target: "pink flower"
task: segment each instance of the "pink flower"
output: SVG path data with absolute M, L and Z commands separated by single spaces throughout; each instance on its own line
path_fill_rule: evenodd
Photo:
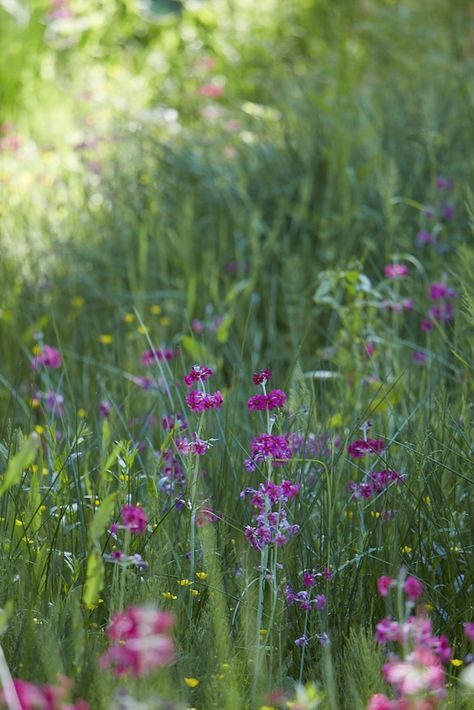
M 138 678 L 158 668 L 172 663 L 175 659 L 175 650 L 174 643 L 169 634 L 174 623 L 174 617 L 155 608 L 154 607 L 131 607 L 115 615 L 107 631 L 111 644 L 108 650 L 99 660 L 100 665 L 103 669 L 112 666 L 116 675 L 130 674 Z
M 464 626 L 464 633 L 466 637 L 469 641 L 474 641 L 474 622 L 465 622 L 463 626 Z
M 197 365 L 194 365 L 188 374 L 184 376 L 183 380 L 187 387 L 192 387 L 194 383 L 199 381 L 202 382 L 206 381 L 208 378 L 212 376 L 213 372 L 209 367 Z
M 204 324 L 199 320 L 195 319 L 191 321 L 191 327 L 194 332 L 199 334 L 203 332 L 204 328 Z
M 248 411 L 257 411 L 266 410 L 271 411 L 278 408 L 282 408 L 285 404 L 287 400 L 287 396 L 285 392 L 281 390 L 274 390 L 267 394 L 260 394 L 250 397 L 247 403 Z
M 406 660 L 394 660 L 385 665 L 383 670 L 384 676 L 387 682 L 395 686 L 398 692 L 402 695 L 416 695 L 423 692 L 432 692 L 441 691 L 444 686 L 444 672 L 440 660 L 429 649 L 418 647 L 415 651 L 408 655 Z
M 204 97 L 214 99 L 220 98 L 224 92 L 224 88 L 220 85 L 213 83 L 209 83 L 203 85 L 198 88 L 198 94 Z
M 394 586 L 395 582 L 390 576 L 384 576 L 379 577 L 377 581 L 377 586 L 379 595 L 383 597 L 387 597 L 391 587 Z
M 176 356 L 175 352 L 167 348 L 163 349 L 149 349 L 143 352 L 140 359 L 143 366 L 148 366 L 152 365 L 159 361 L 165 361 L 169 362 Z
M 288 437 L 264 433 L 252 439 L 251 444 L 251 450 L 253 461 L 261 461 L 270 457 L 276 466 L 280 466 L 289 461 L 292 456 L 292 451 L 289 442 Z
M 224 401 L 219 390 L 217 390 L 214 394 L 210 394 L 196 390 L 192 390 L 186 397 L 186 402 L 192 412 L 199 412 L 211 409 L 219 409 L 222 405 Z
M 417 244 L 428 244 L 432 245 L 436 243 L 436 235 L 426 230 L 421 230 L 417 233 L 416 240 Z
M 420 323 L 420 327 L 421 331 L 426 332 L 430 332 L 433 328 L 434 326 L 432 321 L 428 319 L 422 319 Z
M 110 405 L 108 401 L 103 399 L 100 403 L 99 407 L 99 411 L 101 415 L 105 418 L 109 416 L 110 412 Z
M 379 453 L 384 450 L 385 446 L 384 442 L 380 439 L 373 439 L 367 438 L 367 440 L 357 440 L 348 445 L 348 451 L 349 455 L 353 458 L 359 458 L 363 457 L 367 453 Z
M 303 585 L 306 587 L 310 587 L 314 586 L 316 579 L 315 575 L 313 573 L 309 572 L 304 572 L 303 577 Z
M 398 623 L 390 617 L 386 617 L 379 622 L 376 626 L 375 638 L 379 643 L 384 644 L 394 641 L 401 641 L 402 633 Z
M 404 264 L 392 263 L 394 264 L 388 264 L 384 269 L 385 276 L 390 279 L 400 278 L 404 278 L 408 276 L 408 267 Z
M 53 347 L 48 345 L 44 345 L 39 354 L 35 356 L 32 366 L 34 370 L 43 367 L 50 369 L 57 369 L 61 367 L 62 363 L 62 357 L 60 351 Z
M 268 381 L 272 378 L 272 371 L 268 369 L 264 369 L 252 375 L 252 379 L 253 383 L 257 385 L 266 383 Z
M 74 705 L 67 703 L 66 698 L 72 685 L 72 681 L 64 677 L 60 678 L 61 686 L 43 685 L 38 685 L 19 679 L 13 679 L 13 683 L 19 702 L 21 710 L 89 710 L 89 706 L 84 700 L 78 700 Z M 7 694 L 4 689 L 0 691 L 0 702 L 7 702 Z
M 121 510 L 122 518 L 122 522 L 125 528 L 126 528 L 132 533 L 137 534 L 141 534 L 145 532 L 148 522 L 148 518 L 142 507 L 130 505 L 124 505 Z
M 451 288 L 445 283 L 438 282 L 431 285 L 429 294 L 431 301 L 441 300 L 451 298 L 457 298 L 458 294 L 455 290 Z
M 374 694 L 369 700 L 366 710 L 392 710 L 393 708 L 392 701 L 386 696 L 382 694 Z
M 412 576 L 409 576 L 405 581 L 403 589 L 407 596 L 413 601 L 419 598 L 423 591 L 423 584 L 419 580 Z

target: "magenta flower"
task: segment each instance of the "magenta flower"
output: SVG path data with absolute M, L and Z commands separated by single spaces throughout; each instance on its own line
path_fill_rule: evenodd
M 192 412 L 199 412 L 211 409 L 219 409 L 222 405 L 224 401 L 219 390 L 212 394 L 195 390 L 192 390 L 186 397 L 186 402 Z
M 205 366 L 194 365 L 188 374 L 184 376 L 183 380 L 187 387 L 192 387 L 195 382 L 203 382 L 213 375 L 213 370 Z
M 129 674 L 136 677 L 140 677 L 159 668 L 175 661 L 175 646 L 170 634 L 171 629 L 174 624 L 174 619 L 172 615 L 152 607 L 131 607 L 115 615 L 107 631 L 111 645 L 106 653 L 99 658 L 99 663 L 102 668 L 112 667 L 115 674 L 119 676 Z
M 398 693 L 403 696 L 418 696 L 423 692 L 432 692 L 441 691 L 444 687 L 444 672 L 440 660 L 432 653 L 428 649 L 419 647 L 407 656 L 406 660 L 394 660 L 385 665 L 383 671 L 386 681 L 395 687 Z
M 395 710 L 395 707 L 392 702 L 388 697 L 383 694 L 374 694 L 370 699 L 368 704 L 365 710 Z
M 193 440 L 189 441 L 186 437 L 179 439 L 175 440 L 176 447 L 181 454 L 184 455 L 192 454 L 199 455 L 204 455 L 210 447 L 209 442 L 203 440 L 199 437 L 197 433 L 193 433 Z
M 389 264 L 385 266 L 384 271 L 386 277 L 390 279 L 400 278 L 404 278 L 408 276 L 408 267 L 404 264 L 392 263 L 394 264 Z
M 267 394 L 260 394 L 250 397 L 247 403 L 248 411 L 260 411 L 264 410 L 271 411 L 278 408 L 282 408 L 285 404 L 287 400 L 287 396 L 285 392 L 281 390 L 274 390 Z
M 448 221 L 452 220 L 455 216 L 455 209 L 454 205 L 448 203 L 444 203 L 441 207 L 441 213 L 443 218 L 447 221 Z
M 385 575 L 378 578 L 377 583 L 377 587 L 379 595 L 383 597 L 387 597 L 389 593 L 391 587 L 394 586 L 395 582 L 390 576 L 385 576 Z
M 62 357 L 60 351 L 53 347 L 48 345 L 44 345 L 39 354 L 35 356 L 32 365 L 33 369 L 39 369 L 42 367 L 49 369 L 59 369 L 62 364 Z
M 260 462 L 266 459 L 271 459 L 275 466 L 281 466 L 289 461 L 292 456 L 292 451 L 289 442 L 288 435 L 286 436 L 264 433 L 252 439 L 251 444 L 251 448 L 252 458 L 254 462 Z
M 99 405 L 99 411 L 101 415 L 101 416 L 105 418 L 109 416 L 110 412 L 110 405 L 108 401 L 106 400 L 102 400 Z
M 377 454 L 384 450 L 386 444 L 380 439 L 372 439 L 368 438 L 367 440 L 357 440 L 348 445 L 348 454 L 353 458 L 362 458 L 366 453 L 370 454 L 374 453 Z
M 162 427 L 164 431 L 176 429 L 183 430 L 187 429 L 187 423 L 185 418 L 182 413 L 178 413 L 175 415 L 167 415 L 163 416 L 162 421 Z
M 142 507 L 130 505 L 124 505 L 121 510 L 123 526 L 134 534 L 141 534 L 145 532 L 148 522 L 148 518 Z
M 299 647 L 303 647 L 307 646 L 308 642 L 308 641 L 307 637 L 303 635 L 304 636 L 298 637 L 300 638 L 295 639 L 294 643 Z
M 423 591 L 423 584 L 419 580 L 412 576 L 409 576 L 405 581 L 403 589 L 407 596 L 413 601 L 419 598 Z
M 143 366 L 148 366 L 152 365 L 159 361 L 165 361 L 169 362 L 176 356 L 176 352 L 166 348 L 167 349 L 149 349 L 143 352 L 140 359 Z
M 451 320 L 454 314 L 454 308 L 450 302 L 444 302 L 439 305 L 431 307 L 428 311 L 428 315 L 433 319 L 441 323 L 447 322 Z
M 269 369 L 264 369 L 252 375 L 252 379 L 253 383 L 257 385 L 264 384 L 272 378 L 272 371 Z
M 73 683 L 67 678 L 61 678 L 62 686 L 42 685 L 38 685 L 19 679 L 13 679 L 13 683 L 19 702 L 21 710 L 89 710 L 90 706 L 83 700 L 78 700 L 74 705 L 67 702 L 66 698 Z M 7 694 L 4 688 L 0 693 L 0 703 L 7 703 Z
M 446 284 L 441 282 L 437 282 L 432 284 L 430 288 L 429 296 L 432 301 L 434 301 L 453 298 L 457 298 L 458 294 L 455 290 L 451 288 Z
M 426 332 L 430 332 L 433 328 L 434 326 L 432 321 L 428 319 L 422 319 L 420 323 L 420 327 L 421 331 Z
M 424 364 L 428 361 L 428 357 L 426 353 L 420 351 L 417 351 L 413 352 L 412 357 L 413 362 L 418 363 Z
M 474 622 L 465 622 L 463 625 L 464 629 L 464 633 L 466 637 L 469 641 L 474 641 Z
M 303 577 L 303 586 L 308 587 L 312 587 L 314 586 L 316 581 L 316 577 L 314 573 L 310 572 L 304 572 Z

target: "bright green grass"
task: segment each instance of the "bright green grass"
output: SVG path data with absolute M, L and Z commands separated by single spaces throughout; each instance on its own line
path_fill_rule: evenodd
M 268 691 L 281 687 L 292 691 L 295 680 L 316 681 L 326 692 L 322 707 L 363 710 L 372 692 L 383 692 L 383 655 L 372 640 L 375 623 L 386 614 L 375 580 L 404 566 L 422 579 L 436 632 L 449 635 L 458 659 L 469 653 L 461 623 L 472 619 L 473 580 L 472 465 L 473 248 L 468 218 L 472 177 L 473 52 L 467 3 L 365 2 L 241 3 L 208 2 L 152 23 L 118 2 L 70 48 L 42 42 L 43 25 L 2 25 L 0 39 L 8 50 L 11 72 L 1 69 L 2 118 L 14 121 L 26 145 L 17 153 L 1 152 L 2 208 L 0 281 L 0 449 L 1 471 L 36 425 L 43 428 L 34 468 L 24 465 L 18 482 L 0 498 L 0 606 L 14 603 L 2 644 L 13 675 L 37 682 L 54 681 L 58 669 L 75 679 L 75 691 L 96 709 L 112 707 L 120 683 L 96 666 L 106 646 L 104 628 L 121 603 L 121 582 L 116 567 L 106 561 L 101 588 L 86 587 L 87 561 L 94 550 L 111 552 L 107 528 L 128 496 L 147 510 L 152 528 L 132 545 L 150 564 L 146 573 L 127 573 L 123 604 L 153 602 L 176 613 L 177 664 L 148 681 L 126 685 L 134 697 L 162 696 L 200 709 L 259 707 Z M 279 597 L 273 612 L 269 584 L 265 589 L 261 665 L 254 677 L 259 555 L 246 544 L 242 531 L 250 522 L 250 504 L 239 492 L 257 480 L 243 468 L 251 437 L 265 430 L 264 418 L 246 411 L 253 370 L 271 366 L 274 385 L 288 391 L 290 403 L 275 425 L 278 430 L 339 436 L 342 444 L 324 460 L 292 460 L 284 475 L 303 484 L 289 512 L 302 531 L 279 551 L 279 582 L 296 586 L 302 569 L 331 567 L 335 577 L 317 590 L 328 594 L 327 611 L 310 615 L 304 664 L 294 640 L 304 632 L 304 614 Z M 177 583 L 190 575 L 191 511 L 165 511 L 170 501 L 157 487 L 160 465 L 153 453 L 170 445 L 158 422 L 165 413 L 185 411 L 182 375 L 197 361 L 214 367 L 213 389 L 221 389 L 226 405 L 202 420 L 202 436 L 217 439 L 202 463 L 208 473 L 185 497 L 213 507 L 220 520 L 196 531 L 197 568 L 210 575 L 190 588 Z M 407 484 L 374 501 L 350 501 L 348 482 L 362 475 L 345 451 L 367 418 L 390 446 L 379 465 L 407 473 Z M 438 174 L 454 178 L 455 220 L 439 224 L 443 252 L 414 244 L 417 231 L 427 226 L 422 207 L 438 200 L 433 181 Z M 425 336 L 419 329 L 431 283 L 444 278 L 459 291 L 454 322 Z M 145 374 L 139 355 L 150 346 L 178 348 L 178 358 L 151 375 L 166 377 L 168 391 L 143 391 L 130 378 Z M 38 333 L 64 353 L 61 370 L 32 373 L 29 360 Z M 55 419 L 30 405 L 35 389 L 62 391 L 66 411 Z M 197 88 L 215 75 L 226 80 L 223 98 L 214 103 L 197 96 Z M 410 280 L 389 284 L 382 267 L 397 258 L 410 265 Z M 376 306 L 382 298 L 413 298 L 414 310 L 397 316 Z M 456 693 L 456 668 L 448 667 L 454 685 L 445 707 L 469 707 Z M 210 122 L 199 116 L 203 107 L 218 104 L 224 113 Z M 211 54 L 217 66 L 207 74 L 195 61 Z M 97 406 L 105 398 L 111 403 L 111 417 L 103 422 Z M 74 144 L 99 136 L 100 146 L 74 151 Z M 96 530 L 90 523 L 110 499 L 110 510 Z M 427 365 L 412 363 L 414 349 L 428 354 Z M 327 631 L 332 645 L 325 651 L 316 637 Z M 171 113 L 163 122 L 163 106 L 177 110 L 179 131 Z M 367 340 L 378 345 L 372 360 L 364 353 Z M 159 419 L 155 430 L 142 423 L 149 414 Z M 193 691 L 183 683 L 186 676 L 201 680 Z M 91 88 L 92 104 L 74 98 Z M 203 334 L 192 331 L 194 318 L 204 322 Z M 46 3 L 31 3 L 41 19 Z M 230 120 L 241 122 L 237 131 L 225 130 Z M 382 518 L 385 510 L 396 511 L 392 521 Z

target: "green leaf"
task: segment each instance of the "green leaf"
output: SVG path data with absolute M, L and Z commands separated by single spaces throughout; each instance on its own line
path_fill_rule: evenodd
M 100 554 L 97 550 L 93 550 L 88 557 L 87 565 L 86 580 L 83 595 L 83 603 L 87 608 L 92 609 L 96 606 L 101 591 L 103 587 L 104 579 L 104 565 Z
M 104 531 L 107 527 L 112 516 L 115 505 L 116 493 L 113 493 L 104 499 L 100 506 L 96 511 L 89 527 L 89 535 L 90 541 L 95 545 Z
M 0 496 L 2 495 L 21 480 L 21 476 L 26 468 L 33 463 L 38 448 L 40 443 L 40 438 L 37 434 L 33 433 L 25 442 L 20 450 L 9 462 L 0 487 Z

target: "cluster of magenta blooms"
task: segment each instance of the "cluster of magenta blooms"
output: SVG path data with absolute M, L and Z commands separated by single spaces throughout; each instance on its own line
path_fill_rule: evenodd
M 391 698 L 381 693 L 374 694 L 369 700 L 366 710 L 435 710 L 446 696 L 446 675 L 444 665 L 452 659 L 452 652 L 447 636 L 434 636 L 431 620 L 428 616 L 426 606 L 418 603 L 424 591 L 422 582 L 414 576 L 405 576 L 403 569 L 398 580 L 393 579 L 389 576 L 382 576 L 377 580 L 378 594 L 389 601 L 392 589 L 398 590 L 396 596 L 404 595 L 405 599 L 404 611 L 401 618 L 396 619 L 388 615 L 376 625 L 375 639 L 385 649 L 387 661 L 383 667 L 383 675 L 386 682 L 392 689 L 395 697 Z M 466 638 L 470 641 L 474 641 L 474 622 L 465 622 L 464 627 Z M 465 660 L 467 664 L 472 663 L 474 657 L 468 656 Z

